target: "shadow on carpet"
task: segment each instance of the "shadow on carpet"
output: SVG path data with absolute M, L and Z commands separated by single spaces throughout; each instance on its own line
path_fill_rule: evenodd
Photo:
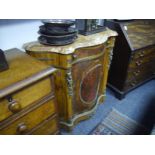
M 115 109 L 113 108 L 104 120 L 98 125 L 95 128 L 90 134 L 93 135 L 143 135 L 148 133 L 148 129 L 134 120 L 125 115 L 121 113 Z

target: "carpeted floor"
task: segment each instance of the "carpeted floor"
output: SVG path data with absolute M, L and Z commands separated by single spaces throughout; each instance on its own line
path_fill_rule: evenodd
M 104 103 L 104 104 L 98 106 L 96 113 L 89 119 L 81 122 L 77 125 L 75 127 L 72 132 L 66 132 L 62 130 L 60 134 L 67 135 L 87 135 L 91 133 L 100 122 L 102 122 L 110 112 L 113 108 L 114 108 L 120 112 L 133 120 L 149 129 L 148 134 L 152 130 L 155 118 L 155 80 L 152 80 L 132 91 L 126 95 L 125 99 L 119 100 L 115 97 L 112 91 L 108 88 L 107 87 L 106 99 Z
M 134 120 L 125 115 L 121 113 L 117 110 L 113 108 L 106 117 L 102 121 L 90 134 L 95 135 L 138 135 L 149 134 L 148 131 L 148 129 L 144 126 L 140 124 Z

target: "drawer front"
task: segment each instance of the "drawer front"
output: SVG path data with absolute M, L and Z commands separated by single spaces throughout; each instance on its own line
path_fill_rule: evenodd
M 40 124 L 38 126 L 28 133 L 28 134 L 37 135 L 45 135 L 54 134 L 58 133 L 58 120 L 57 115 L 55 115 L 51 117 L 46 120 Z
M 136 78 L 138 79 L 142 79 L 140 78 L 146 75 L 150 75 L 150 76 L 155 73 L 155 67 L 154 62 L 152 63 L 146 64 L 141 67 L 137 67 L 136 69 L 130 70 L 128 71 L 127 76 L 127 81 L 130 81 Z
M 46 78 L 46 79 L 39 81 L 38 82 L 27 87 L 19 91 L 14 94 L 10 95 L 11 96 L 7 98 L 9 99 L 0 99 L 0 121 L 4 120 L 5 119 L 13 114 L 14 114 L 20 111 L 27 106 L 33 103 L 34 102 L 39 101 L 39 100 L 52 92 L 53 92 L 53 88 L 51 84 L 51 80 L 50 78 Z
M 104 46 L 103 44 L 101 45 L 88 47 L 82 48 L 80 48 L 76 50 L 75 51 L 73 54 L 63 55 L 65 54 L 58 55 L 60 56 L 59 59 L 59 67 L 66 69 L 72 67 L 72 65 L 78 62 L 80 62 L 86 60 L 93 59 L 101 57 L 104 53 Z
M 148 72 L 143 75 L 133 78 L 131 78 L 133 79 L 129 81 L 128 79 L 126 82 L 124 88 L 124 90 L 127 90 L 132 88 L 136 86 L 140 83 L 141 83 L 151 77 L 153 74 L 152 72 Z
M 150 47 L 150 48 L 142 50 L 137 51 L 133 53 L 132 57 L 133 59 L 137 59 L 142 58 L 148 56 L 155 55 L 155 47 Z
M 76 50 L 72 56 L 73 57 L 73 61 L 77 61 L 84 58 L 94 57 L 98 56 L 103 55 L 104 51 L 104 45 L 97 45 L 99 46 L 95 46 L 84 48 L 80 48 Z
M 56 112 L 55 104 L 55 100 L 54 99 L 50 99 L 44 103 L 39 102 L 41 103 L 36 104 L 32 107 L 24 112 L 22 111 L 19 115 L 15 116 L 13 117 L 15 118 L 10 118 L 10 120 L 6 120 L 1 123 L 0 126 L 0 134 L 10 135 L 19 134 L 26 134 L 28 132 L 40 123 L 52 115 Z
M 27 54 L 31 55 L 31 56 L 36 58 L 41 61 L 42 61 L 46 64 L 56 66 L 60 65 L 59 64 L 59 55 L 55 53 L 49 52 L 36 52 L 26 51 Z
M 131 60 L 129 65 L 129 69 L 135 69 L 133 68 L 141 67 L 146 64 L 153 62 L 155 62 L 155 54 L 153 55 L 149 55 L 149 56 L 138 59 L 132 60 L 134 59 Z

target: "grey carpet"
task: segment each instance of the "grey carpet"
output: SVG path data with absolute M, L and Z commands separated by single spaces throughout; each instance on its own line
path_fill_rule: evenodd
M 140 124 L 144 125 L 145 127 L 149 129 L 148 133 L 145 134 L 150 134 L 153 127 L 153 124 L 155 124 L 154 119 L 155 121 L 155 80 L 152 80 L 132 91 L 126 95 L 125 99 L 121 100 L 116 99 L 114 95 L 114 94 L 111 90 L 107 88 L 106 97 L 104 104 L 99 105 L 94 115 L 90 119 L 83 121 L 77 125 L 75 127 L 72 132 L 66 132 L 63 130 L 61 130 L 61 134 L 68 135 L 86 135 L 90 134 L 95 127 L 105 118 L 112 109 L 113 108 L 117 109 L 119 112 L 134 120 Z

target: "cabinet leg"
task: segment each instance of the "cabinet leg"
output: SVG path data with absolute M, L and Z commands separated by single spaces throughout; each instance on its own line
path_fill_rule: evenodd
M 108 82 L 108 87 L 113 91 L 116 98 L 120 100 L 124 99 L 126 95 L 127 92 L 123 92 L 118 89 L 109 83 Z
M 115 97 L 119 99 L 120 100 L 124 99 L 126 95 L 125 93 L 121 93 L 115 92 Z

